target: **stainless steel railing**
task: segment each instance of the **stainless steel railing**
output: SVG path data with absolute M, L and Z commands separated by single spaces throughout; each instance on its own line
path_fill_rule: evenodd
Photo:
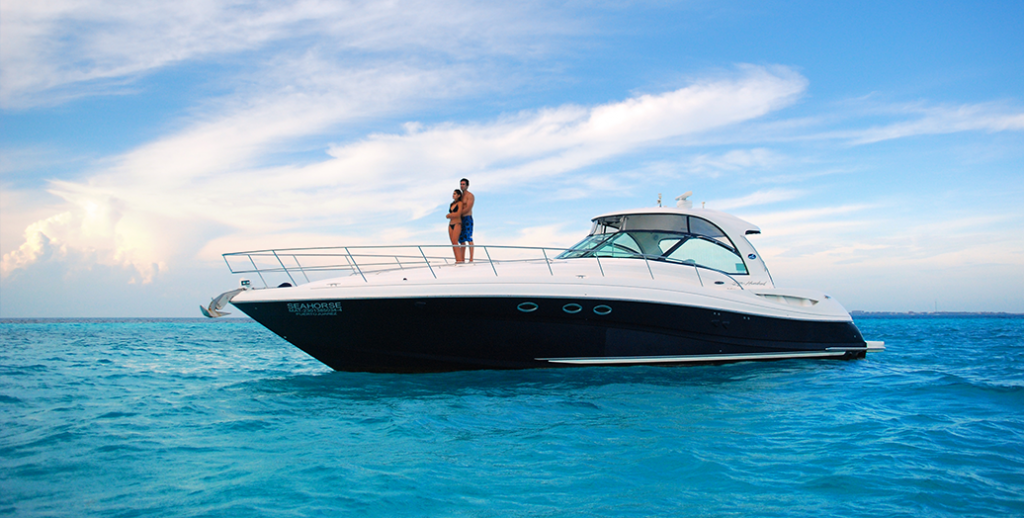
M 297 275 L 308 283 L 314 281 L 310 277 L 325 273 L 348 272 L 352 275 L 357 275 L 367 282 L 366 274 L 401 269 L 426 269 L 437 279 L 437 268 L 453 264 L 454 260 L 450 255 L 453 245 L 415 245 L 393 246 L 373 246 L 272 249 L 227 253 L 222 256 L 232 274 L 257 274 L 265 287 L 269 287 L 266 276 L 284 274 L 292 285 L 298 285 Z M 573 249 L 562 248 L 483 245 L 474 245 L 476 263 L 487 263 L 495 276 L 499 276 L 499 265 L 544 261 L 551 276 L 555 275 L 552 264 L 558 261 L 583 261 L 594 260 L 601 275 L 606 276 L 602 259 L 642 259 L 652 280 L 656 278 L 651 261 L 665 262 L 661 256 L 623 252 L 616 252 L 614 256 L 593 255 L 562 259 L 557 256 Z M 672 262 L 682 267 L 692 266 L 702 287 L 705 283 L 700 274 L 701 269 L 721 273 L 742 290 L 743 286 L 728 273 L 696 264 Z M 445 256 L 433 255 L 435 251 L 444 251 Z M 465 248 L 469 245 L 455 245 Z

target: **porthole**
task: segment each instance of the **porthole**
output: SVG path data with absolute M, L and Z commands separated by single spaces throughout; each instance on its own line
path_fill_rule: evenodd
M 521 302 L 517 307 L 519 311 L 526 313 L 532 312 L 538 309 L 539 306 L 535 303 L 531 302 Z
M 593 310 L 595 314 L 603 316 L 612 313 L 612 308 L 606 305 L 599 305 L 595 306 Z
M 582 309 L 581 305 L 575 303 L 566 304 L 562 309 L 567 313 L 572 314 L 579 313 Z

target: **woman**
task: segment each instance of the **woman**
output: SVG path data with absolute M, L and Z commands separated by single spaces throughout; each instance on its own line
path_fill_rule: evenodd
M 461 220 L 464 209 L 464 205 L 462 201 L 462 190 L 455 189 L 452 196 L 453 201 L 450 206 L 449 213 L 445 215 L 449 220 L 449 235 L 457 264 L 464 262 L 465 251 L 463 247 L 458 244 L 458 239 L 461 233 Z

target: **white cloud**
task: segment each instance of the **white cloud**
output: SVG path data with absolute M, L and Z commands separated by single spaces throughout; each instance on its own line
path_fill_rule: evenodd
M 770 149 L 761 147 L 749 149 L 736 149 L 720 154 L 712 154 L 704 153 L 691 158 L 681 164 L 682 168 L 688 172 L 695 173 L 711 177 L 717 177 L 724 172 L 754 172 L 767 169 L 772 169 L 788 162 L 788 157 Z
M 955 133 L 969 131 L 983 131 L 992 132 L 1024 130 L 1024 111 L 1000 104 L 988 103 L 949 107 L 929 107 L 917 110 L 921 117 L 912 121 L 903 121 L 853 132 L 848 136 L 854 144 L 865 144 L 912 136 Z
M 1006 242 L 1004 233 L 1015 225 L 1016 216 L 972 215 L 968 216 L 949 210 L 934 210 L 928 220 L 920 220 L 903 216 L 892 207 L 863 204 L 851 204 L 835 207 L 793 210 L 743 217 L 761 226 L 764 235 L 754 239 L 763 243 L 762 256 L 773 258 L 773 264 L 790 272 L 841 272 L 851 265 L 890 275 L 895 272 L 927 269 L 932 271 L 1018 265 L 1024 260 L 1024 242 Z
M 782 136 L 775 140 L 807 140 L 838 139 L 854 145 L 860 145 L 924 135 L 937 135 L 978 131 L 993 133 L 998 132 L 1024 130 L 1024 110 L 1009 103 L 992 102 L 988 103 L 937 106 L 924 103 L 906 104 L 881 104 L 857 105 L 844 117 L 851 118 L 871 117 L 892 120 L 892 122 L 877 123 L 868 127 L 837 130 L 813 131 L 811 127 L 797 128 L 782 132 Z M 844 124 L 853 125 L 837 115 L 832 125 Z M 769 124 L 764 129 L 769 132 L 775 131 Z
M 787 189 L 775 188 L 755 192 L 745 196 L 737 198 L 714 200 L 708 203 L 707 207 L 717 210 L 729 211 L 734 209 L 767 204 L 796 199 L 805 195 L 806 191 L 795 189 Z
M 157 257 L 163 251 L 155 242 L 160 237 L 150 232 L 144 222 L 125 220 L 109 205 L 103 206 L 90 203 L 73 212 L 65 212 L 31 224 L 25 231 L 25 241 L 20 247 L 4 255 L 0 263 L 0 276 L 7 277 L 15 271 L 39 262 L 55 260 L 67 263 L 71 269 L 90 269 L 94 264 L 118 267 L 133 272 L 129 282 L 150 283 L 161 270 L 166 270 L 166 263 Z
M 46 233 L 55 233 L 50 228 L 66 226 L 72 217 L 71 212 L 65 212 L 31 224 L 24 232 L 25 241 L 19 248 L 4 255 L 0 267 L 0 274 L 5 276 L 17 269 L 26 267 L 38 261 L 47 259 L 53 255 L 56 247 L 59 253 L 62 252 L 60 245 L 54 243 Z
M 824 235 L 835 235 L 843 229 L 856 228 L 873 228 L 878 224 L 869 218 L 867 211 L 878 208 L 870 204 L 848 204 L 839 206 L 777 211 L 758 214 L 745 214 L 741 217 L 756 224 L 761 228 L 764 235 L 778 236 L 801 236 L 817 239 Z
M 854 102 L 842 103 L 833 110 L 812 117 L 774 118 L 746 125 L 735 130 L 710 132 L 688 141 L 690 145 L 716 146 L 727 145 L 748 146 L 753 143 L 792 144 L 835 140 L 856 146 L 917 136 L 949 134 L 967 132 L 985 132 L 992 133 L 1024 130 L 1024 109 L 1010 102 L 995 102 L 953 105 L 937 105 L 925 102 L 911 103 L 882 103 L 860 98 Z M 739 166 L 719 155 L 699 155 L 690 165 L 694 173 L 713 173 Z M 751 162 L 752 167 L 776 167 L 779 163 L 769 160 L 763 163 Z M 769 159 L 784 158 L 768 155 Z
M 702 83 L 659 95 L 645 95 L 588 109 L 576 105 L 519 114 L 487 125 L 443 125 L 404 135 L 376 135 L 358 143 L 339 147 L 330 152 L 337 160 L 310 168 L 314 172 L 309 178 L 314 184 L 322 184 L 333 171 L 364 171 L 357 179 L 361 184 L 368 179 L 390 182 L 397 185 L 416 180 L 422 176 L 457 174 L 468 170 L 486 179 L 488 185 L 499 186 L 579 169 L 612 157 L 661 143 L 667 139 L 701 132 L 756 118 L 791 103 L 805 88 L 806 80 L 787 69 L 746 67 L 738 78 Z
M 541 247 L 567 248 L 584 237 L 589 229 L 584 227 L 582 233 L 578 230 L 574 231 L 566 230 L 567 224 L 554 224 L 550 225 L 522 228 L 517 235 L 509 240 L 508 246 Z
M 791 103 L 804 89 L 807 80 L 785 68 L 743 67 L 735 77 L 701 82 L 667 93 L 646 95 L 590 108 L 572 105 L 515 114 L 492 122 L 470 124 L 406 125 L 406 133 L 371 135 L 361 141 L 329 149 L 331 159 L 305 166 L 258 167 L 259 158 L 273 151 L 274 143 L 322 130 L 344 118 L 357 116 L 365 96 L 376 95 L 382 101 L 391 96 L 401 99 L 433 79 L 432 75 L 369 74 L 368 84 L 389 84 L 383 92 L 357 85 L 337 96 L 312 88 L 312 93 L 263 98 L 221 118 L 203 123 L 174 136 L 148 144 L 116 160 L 113 166 L 82 182 L 52 181 L 50 192 L 70 202 L 73 221 L 64 226 L 45 225 L 36 230 L 51 241 L 67 246 L 106 250 L 109 256 L 144 272 L 147 265 L 165 262 L 179 250 L 199 250 L 198 236 L 212 237 L 210 232 L 271 235 L 371 221 L 369 228 L 395 226 L 430 213 L 445 196 L 431 196 L 438 184 L 473 172 L 474 181 L 491 189 L 514 187 L 535 178 L 557 176 L 677 137 L 750 120 Z M 40 256 L 29 249 L 6 258 L 6 274 Z M 89 220 L 89 206 L 113 215 L 106 220 Z
M 155 0 L 125 0 L 108 2 L 7 0 L 0 4 L 0 107 L 19 108 L 58 102 L 84 95 L 115 92 L 142 74 L 184 62 L 235 55 L 275 45 L 273 52 L 289 54 L 291 47 L 305 48 L 309 39 L 318 39 L 320 51 L 364 53 L 371 59 L 374 53 L 421 53 L 458 59 L 484 55 L 528 54 L 541 51 L 551 40 L 535 37 L 540 34 L 551 36 L 580 30 L 576 23 L 558 15 L 556 11 L 536 3 L 496 4 L 472 1 L 433 3 L 413 1 L 400 2 L 288 0 L 278 2 L 219 0 L 181 0 L 169 3 Z M 258 67 L 262 59 L 249 59 L 236 61 L 241 67 Z

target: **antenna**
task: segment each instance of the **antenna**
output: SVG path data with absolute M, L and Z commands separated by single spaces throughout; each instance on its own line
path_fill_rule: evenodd
M 662 206 L 662 193 L 658 193 L 657 204 L 658 208 Z

